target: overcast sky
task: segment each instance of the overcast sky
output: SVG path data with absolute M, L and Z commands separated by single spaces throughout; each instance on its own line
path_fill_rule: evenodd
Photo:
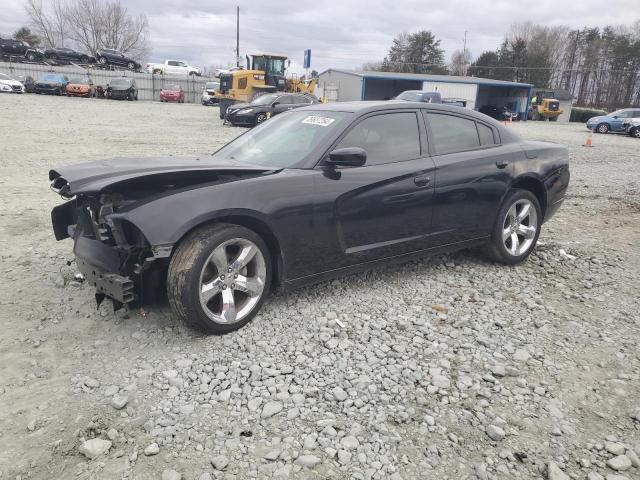
M 453 0 L 435 1 L 401 0 L 377 2 L 363 0 L 317 1 L 263 0 L 228 2 L 209 0 L 120 0 L 132 13 L 147 13 L 150 27 L 151 61 L 161 61 L 167 58 L 182 59 L 199 66 L 235 62 L 235 5 L 240 5 L 240 43 L 241 55 L 258 51 L 283 53 L 301 64 L 304 49 L 312 48 L 312 67 L 320 71 L 330 67 L 351 68 L 383 58 L 394 36 L 402 31 L 431 30 L 441 41 L 448 61 L 453 50 L 462 49 L 464 33 L 467 29 L 467 46 L 474 58 L 485 50 L 497 48 L 510 24 L 529 20 L 546 25 L 567 25 L 571 27 L 600 26 L 611 24 L 629 24 L 640 17 L 639 0 L 619 0 L 608 2 L 597 0 L 537 0 L 531 3 L 518 0 Z M 0 33 L 11 33 L 27 22 L 22 0 L 1 0 Z

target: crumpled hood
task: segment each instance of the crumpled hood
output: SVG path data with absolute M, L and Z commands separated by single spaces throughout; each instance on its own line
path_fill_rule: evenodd
M 174 157 L 136 158 L 124 157 L 66 166 L 50 170 L 49 175 L 52 189 L 64 197 L 68 198 L 81 193 L 94 193 L 117 184 L 147 177 L 151 181 L 156 178 L 160 181 L 177 180 L 188 175 L 194 178 L 194 184 L 205 182 L 209 176 L 204 174 L 236 174 L 249 173 L 258 174 L 272 170 L 267 167 L 248 164 L 239 162 L 221 161 L 212 156 L 178 156 Z

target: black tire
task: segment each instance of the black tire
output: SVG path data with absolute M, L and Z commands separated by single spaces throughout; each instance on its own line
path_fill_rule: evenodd
M 178 318 L 189 326 L 208 334 L 222 334 L 237 330 L 247 324 L 258 312 L 269 293 L 272 273 L 272 263 L 269 250 L 261 237 L 254 232 L 237 224 L 222 224 L 204 225 L 190 233 L 177 247 L 171 259 L 167 276 L 167 291 L 169 302 L 173 311 Z M 233 239 L 246 239 L 255 244 L 264 258 L 266 275 L 264 281 L 264 288 L 258 301 L 245 317 L 235 323 L 228 324 L 215 322 L 207 316 L 200 302 L 201 273 L 212 252 L 223 243 Z
M 98 62 L 102 65 L 104 66 L 108 65 L 108 61 L 106 57 L 102 57 L 102 56 L 98 58 Z
M 257 114 L 255 118 L 255 125 L 262 123 L 268 119 L 267 115 L 265 112 L 261 112 Z
M 127 64 L 127 68 L 132 71 L 135 70 L 135 64 L 132 62 L 128 62 Z
M 640 139 L 640 127 L 634 127 L 629 131 L 629 135 L 632 137 Z
M 28 61 L 35 61 L 36 59 L 36 57 L 34 53 L 33 52 L 29 52 L 26 57 Z
M 129 92 L 128 96 L 128 100 L 131 101 L 135 100 L 134 99 L 134 96 L 132 92 Z
M 609 125 L 606 123 L 600 123 L 596 128 L 596 132 L 598 133 L 605 134 L 609 133 L 610 129 Z
M 485 250 L 488 256 L 495 261 L 508 265 L 514 265 L 522 262 L 529 256 L 535 247 L 540 233 L 543 219 L 540 205 L 536 196 L 528 190 L 518 189 L 513 189 L 506 196 L 499 210 L 495 224 L 493 228 L 490 241 Z M 529 247 L 518 255 L 515 255 L 509 252 L 503 240 L 503 231 L 505 231 L 505 224 L 508 219 L 508 213 L 511 208 L 520 201 L 528 201 L 535 209 L 536 220 L 535 231 L 532 241 Z
M 80 59 L 80 63 L 84 64 L 88 64 L 89 62 L 89 60 L 87 56 L 81 56 Z

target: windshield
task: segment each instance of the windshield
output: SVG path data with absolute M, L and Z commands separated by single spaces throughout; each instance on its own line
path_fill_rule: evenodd
M 267 94 L 258 97 L 251 102 L 252 105 L 266 105 L 271 103 L 275 101 L 279 96 L 279 94 Z
M 612 117 L 616 116 L 621 117 L 625 117 L 629 116 L 629 111 L 627 110 L 621 109 L 623 110 L 617 110 L 608 115 Z
M 76 84 L 88 85 L 92 83 L 88 77 L 76 77 L 71 80 L 71 83 Z
M 45 75 L 42 77 L 42 81 L 49 82 L 56 82 L 60 81 L 61 77 L 59 75 L 51 74 L 47 74 L 49 75 Z
M 163 88 L 166 90 L 173 91 L 179 91 L 180 89 L 181 88 L 177 85 L 169 85 Z
M 421 94 L 417 92 L 407 91 L 405 91 L 396 97 L 396 99 L 408 101 L 421 101 Z
M 254 69 L 264 71 L 272 75 L 284 75 L 284 70 L 285 64 L 283 58 L 270 58 L 262 56 L 255 56 L 254 59 Z
M 236 139 L 214 154 L 215 159 L 238 161 L 256 165 L 263 165 L 276 168 L 282 168 L 291 167 L 297 164 L 340 128 L 341 120 L 348 114 L 344 112 L 312 111 L 298 111 L 280 115 L 271 119 L 249 131 Z
M 110 85 L 113 87 L 129 87 L 131 82 L 127 79 L 115 79 L 111 81 Z

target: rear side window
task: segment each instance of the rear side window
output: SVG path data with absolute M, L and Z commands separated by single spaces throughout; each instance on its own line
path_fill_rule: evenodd
M 480 144 L 483 146 L 491 145 L 495 144 L 495 141 L 493 131 L 491 128 L 481 123 L 477 123 L 477 127 L 480 140 Z
M 451 115 L 443 114 L 428 113 L 427 117 L 431 128 L 433 142 L 437 154 L 445 154 L 468 150 L 480 147 L 480 141 L 475 121 L 465 118 Z
M 418 121 L 415 113 L 407 112 L 383 114 L 366 118 L 355 126 L 349 132 L 335 148 L 359 147 L 364 149 L 367 153 L 366 166 L 377 165 L 413 159 L 420 156 L 420 145 Z

